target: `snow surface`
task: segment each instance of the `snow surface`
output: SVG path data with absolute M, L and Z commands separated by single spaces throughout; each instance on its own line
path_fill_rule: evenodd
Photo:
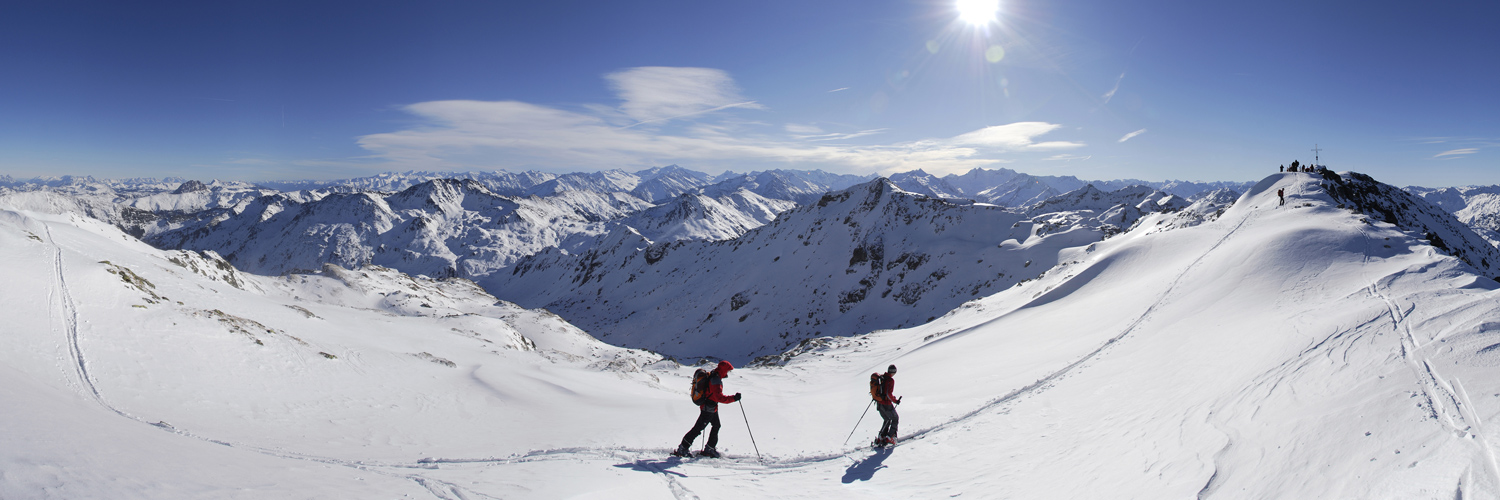
M 93 218 L 26 210 L 0 210 L 0 299 L 7 317 L 0 334 L 0 498 L 1431 498 L 1500 497 L 1493 419 L 1500 410 L 1500 285 L 1407 232 L 1340 207 L 1309 174 L 1279 174 L 1255 185 L 1213 221 L 1162 231 L 1178 214 L 1150 213 L 1133 230 L 1098 243 L 1059 251 L 1058 265 L 1041 277 L 974 300 L 921 327 L 813 340 L 777 362 L 733 371 L 724 387 L 746 395 L 740 404 L 722 405 L 721 459 L 673 459 L 665 455 L 696 417 L 686 393 L 690 371 L 649 353 L 605 346 L 552 315 L 499 302 L 464 280 L 426 281 L 377 267 L 266 279 L 223 269 L 215 255 L 156 250 Z M 866 375 L 891 363 L 900 366 L 902 444 L 879 453 L 862 447 L 880 424 L 866 409 Z M 1275 191 L 1297 192 L 1296 203 L 1277 206 Z

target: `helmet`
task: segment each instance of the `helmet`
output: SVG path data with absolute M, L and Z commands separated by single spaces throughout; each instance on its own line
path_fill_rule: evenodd
M 897 373 L 897 367 L 893 364 L 888 367 L 887 373 L 893 374 Z

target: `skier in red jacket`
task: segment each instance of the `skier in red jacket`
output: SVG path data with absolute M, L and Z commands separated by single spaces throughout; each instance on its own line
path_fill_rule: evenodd
M 875 397 L 876 407 L 883 420 L 882 428 L 873 446 L 878 447 L 896 444 L 896 439 L 899 420 L 899 416 L 896 411 L 895 405 L 900 404 L 901 398 L 894 396 L 894 379 L 897 369 L 895 365 L 890 365 L 886 373 L 881 377 L 879 394 Z
M 718 440 L 718 434 L 721 424 L 717 409 L 719 403 L 729 404 L 739 401 L 742 397 L 740 392 L 728 397 L 722 391 L 722 379 L 727 376 L 734 367 L 726 360 L 721 360 L 708 377 L 704 401 L 700 406 L 700 414 L 692 429 L 685 435 L 679 446 L 671 455 L 682 457 L 689 456 L 689 447 L 707 425 L 712 426 L 704 448 L 699 455 L 715 458 L 720 457 L 715 448 Z

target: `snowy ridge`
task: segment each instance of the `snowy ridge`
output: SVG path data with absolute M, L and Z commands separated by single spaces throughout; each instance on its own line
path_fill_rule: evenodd
M 715 184 L 706 187 L 701 191 L 706 195 L 717 197 L 742 189 L 748 190 L 766 198 L 792 201 L 802 205 L 815 202 L 825 193 L 842 189 L 871 180 L 874 176 L 837 175 L 819 171 L 811 171 L 772 170 L 741 175 L 726 174 L 720 177 Z
M 1357 173 L 1337 173 L 1326 171 L 1322 174 L 1323 183 L 1319 186 L 1328 192 L 1334 199 L 1358 212 L 1371 214 L 1429 241 L 1432 246 L 1471 265 L 1483 275 L 1490 277 L 1500 277 L 1500 251 L 1449 212 L 1405 191 L 1376 181 L 1368 176 Z
M 944 177 L 943 181 L 957 189 L 960 196 L 983 202 L 1012 207 L 1029 207 L 1044 200 L 1093 185 L 1097 189 L 1108 192 L 1116 191 L 1135 186 L 1145 186 L 1186 199 L 1194 199 L 1203 194 L 1223 189 L 1242 192 L 1253 183 L 1247 182 L 1194 182 L 1175 180 L 1155 182 L 1134 179 L 1104 180 L 1085 181 L 1073 176 L 1036 176 L 1007 169 L 988 170 L 976 168 L 964 174 Z
M 635 188 L 630 191 L 632 195 L 649 202 L 658 203 L 674 198 L 686 193 L 695 192 L 700 188 L 711 184 L 712 180 L 709 175 L 679 167 L 674 164 L 666 167 L 645 170 L 637 172 L 643 179 Z
M 888 179 L 891 183 L 899 186 L 906 191 L 936 198 L 965 198 L 960 190 L 941 179 L 919 169 L 891 175 Z
M 1032 206 L 1025 211 L 1026 215 L 1039 224 L 1037 234 L 1042 235 L 1078 227 L 1086 227 L 1099 232 L 1106 237 L 1122 232 L 1132 227 L 1148 214 L 1180 211 L 1189 205 L 1184 199 L 1142 186 L 1132 186 L 1108 193 L 1101 191 L 1090 184 L 1074 191 L 1045 200 Z M 1234 192 L 1225 192 L 1218 195 L 1220 205 L 1232 204 Z
M 147 231 L 149 241 L 161 247 L 216 251 L 244 270 L 262 274 L 317 270 L 326 262 L 349 268 L 378 265 L 433 277 L 482 277 L 522 256 L 549 247 L 567 246 L 570 237 L 600 234 L 606 230 L 602 222 L 644 209 L 645 203 L 628 195 L 602 195 L 588 191 L 572 191 L 548 198 L 511 198 L 495 195 L 477 181 L 441 179 L 415 185 L 403 191 L 387 195 L 376 192 L 336 193 L 304 202 L 284 195 L 265 196 L 229 209 L 205 212 L 200 218 L 171 226 L 158 224 Z
M 532 171 L 514 173 L 498 170 L 491 172 L 445 172 L 423 171 L 389 172 L 367 177 L 335 180 L 292 180 L 259 182 L 259 186 L 280 191 L 323 190 L 341 192 L 375 191 L 388 192 L 402 191 L 414 185 L 438 179 L 474 180 L 483 184 L 493 192 L 505 195 L 520 196 L 533 187 L 556 178 L 555 174 Z
M 714 198 L 694 193 L 688 193 L 620 219 L 620 223 L 635 229 L 653 241 L 701 240 L 710 241 L 733 239 L 776 218 L 779 213 L 795 208 L 795 203 L 789 201 L 768 199 L 745 189 Z

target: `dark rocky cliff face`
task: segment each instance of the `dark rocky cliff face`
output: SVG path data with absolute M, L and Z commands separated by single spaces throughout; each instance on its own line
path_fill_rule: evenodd
M 1354 172 L 1340 173 L 1323 171 L 1321 184 L 1332 198 L 1350 210 L 1396 226 L 1429 241 L 1431 245 L 1448 255 L 1458 258 L 1492 279 L 1500 277 L 1500 252 L 1449 212 L 1419 197 L 1393 186 L 1382 183 L 1367 175 Z

